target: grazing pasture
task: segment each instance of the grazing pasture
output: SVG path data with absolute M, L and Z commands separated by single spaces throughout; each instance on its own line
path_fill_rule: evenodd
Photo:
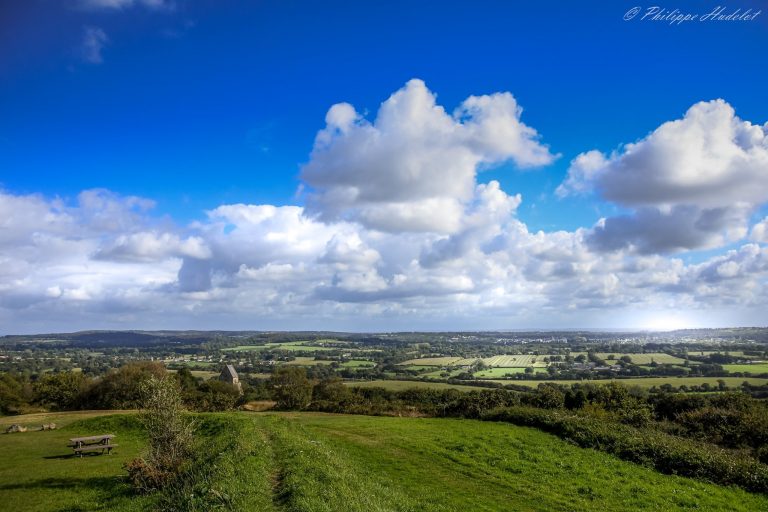
M 398 391 L 415 388 L 420 389 L 435 389 L 439 390 L 446 389 L 455 389 L 463 391 L 470 391 L 482 389 L 476 386 L 467 386 L 454 384 L 450 384 L 438 382 L 412 381 L 384 380 L 372 380 L 370 381 L 345 381 L 344 384 L 351 387 L 378 387 L 394 391 Z
M 341 362 L 341 366 L 345 368 L 371 368 L 376 366 L 375 362 L 367 360 L 350 360 L 342 363 Z
M 476 378 L 491 379 L 502 378 L 506 376 L 511 376 L 525 373 L 526 368 L 520 367 L 498 367 L 476 372 L 472 375 Z M 534 367 L 534 374 L 548 373 L 545 367 Z
M 283 363 L 287 365 L 300 366 L 330 365 L 333 361 L 326 360 L 318 360 L 314 357 L 298 356 L 294 360 Z
M 454 366 L 463 359 L 459 357 L 427 357 L 423 358 L 413 359 L 401 362 L 400 365 L 417 366 L 438 366 L 443 367 Z
M 569 385 L 578 383 L 605 384 L 611 382 L 617 382 L 626 386 L 638 386 L 644 388 L 658 387 L 667 384 L 677 387 L 684 385 L 689 386 L 699 386 L 706 383 L 715 388 L 718 388 L 718 380 L 723 380 L 728 387 L 739 387 L 745 381 L 755 385 L 764 385 L 768 384 L 768 378 L 740 377 L 639 377 L 635 378 L 608 380 L 502 380 L 485 379 L 484 382 L 491 382 L 503 384 L 514 384 L 533 388 L 538 387 L 539 384 L 547 382 L 556 384 Z
M 756 363 L 752 364 L 729 364 L 723 365 L 724 369 L 730 372 L 748 373 L 755 374 L 763 374 L 768 373 L 768 363 Z
M 596 356 L 601 359 L 605 360 L 606 362 L 617 361 L 622 357 L 629 356 L 633 364 L 640 365 L 647 365 L 653 362 L 660 364 L 667 364 L 678 365 L 683 364 L 686 360 L 663 353 L 632 353 L 628 354 L 622 353 L 607 353 L 597 353 Z

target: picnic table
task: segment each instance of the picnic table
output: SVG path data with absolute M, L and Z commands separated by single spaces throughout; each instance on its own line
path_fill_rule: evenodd
M 119 445 L 112 443 L 112 439 L 116 436 L 112 434 L 103 434 L 105 435 L 100 435 L 74 438 L 70 439 L 68 446 L 73 448 L 75 454 L 82 457 L 84 452 L 92 452 L 101 451 L 102 454 L 106 450 L 107 454 L 111 454 L 111 449 Z

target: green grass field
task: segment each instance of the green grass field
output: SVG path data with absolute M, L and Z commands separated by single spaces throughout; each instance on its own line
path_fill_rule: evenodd
M 483 359 L 483 361 L 487 366 L 494 367 L 510 368 L 541 367 L 546 367 L 547 363 L 543 362 L 543 358 L 547 356 L 527 355 L 518 355 L 501 355 Z
M 683 364 L 686 360 L 663 353 L 638 353 L 634 354 L 612 353 L 596 353 L 597 357 L 610 362 L 609 356 L 613 356 L 613 360 L 617 361 L 624 356 L 630 356 L 632 364 L 641 365 L 647 365 L 654 361 L 658 364 L 671 364 L 676 365 Z
M 399 364 L 411 367 L 414 366 L 433 366 L 446 367 L 469 366 L 480 360 L 487 366 L 491 367 L 514 368 L 523 368 L 531 366 L 538 367 L 546 367 L 548 364 L 542 361 L 545 356 L 538 355 L 515 354 L 511 355 L 501 355 L 484 358 L 436 357 L 412 359 Z
M 604 511 L 661 510 L 755 511 L 768 509 L 768 497 L 681 477 L 664 475 L 592 450 L 582 449 L 537 430 L 506 424 L 466 420 L 374 417 L 297 413 L 220 413 L 199 416 L 200 431 L 221 448 L 206 485 L 195 489 L 197 496 L 185 495 L 171 503 L 175 510 L 223 510 L 277 512 L 357 512 L 548 511 L 598 510 Z M 139 453 L 143 441 L 135 420 L 128 416 L 94 417 L 101 412 L 76 415 L 51 415 L 47 418 L 65 426 L 61 431 L 0 435 L 0 447 L 4 455 L 0 473 L 1 508 L 15 512 L 40 511 L 152 511 L 163 495 L 135 496 L 124 481 L 122 463 Z M 112 456 L 71 457 L 65 443 L 71 436 L 105 430 L 116 433 L 121 444 Z M 219 507 L 201 501 L 201 496 L 215 500 Z
M 718 387 L 718 380 L 723 380 L 730 387 L 738 387 L 745 381 L 755 385 L 763 385 L 768 384 L 768 379 L 764 378 L 741 377 L 641 377 L 640 378 L 622 379 L 617 379 L 614 381 L 629 386 L 637 386 L 645 388 L 667 384 L 677 387 L 684 385 L 690 386 L 695 385 L 700 385 L 706 382 L 711 386 Z M 602 384 L 613 382 L 613 380 L 500 380 L 486 379 L 487 382 L 494 382 L 502 384 L 515 384 L 535 388 L 540 384 L 546 382 L 551 382 L 557 384 L 570 385 L 576 383 L 585 383 Z
M 345 368 L 371 368 L 376 366 L 375 362 L 367 360 L 349 360 L 342 363 L 341 366 Z
M 483 389 L 482 387 L 460 385 L 437 382 L 413 381 L 389 380 L 372 380 L 368 381 L 345 381 L 344 384 L 353 387 L 379 387 L 394 391 L 399 391 L 412 388 L 423 389 L 455 389 L 465 391 L 469 391 Z
M 526 368 L 520 367 L 499 367 L 477 372 L 472 375 L 476 378 L 487 379 L 498 379 L 509 376 L 525 373 Z M 547 372 L 546 367 L 534 367 L 534 373 L 539 374 L 546 374 Z
M 758 363 L 754 364 L 729 364 L 723 365 L 724 369 L 730 372 L 736 372 L 757 374 L 761 374 L 768 373 L 768 363 Z
M 237 352 L 244 351 L 260 351 L 267 350 L 268 347 L 264 345 L 238 345 L 240 346 L 230 347 L 221 350 L 228 351 L 233 351 Z
M 426 371 L 432 372 L 436 371 L 440 372 L 444 369 L 434 366 L 430 365 L 407 365 L 409 366 L 404 366 L 400 369 L 411 371 L 417 371 L 415 372 Z M 438 368 L 438 370 L 435 369 Z
M 400 365 L 411 366 L 452 366 L 463 359 L 459 357 L 447 357 L 432 357 L 413 359 L 401 362 Z
M 286 365 L 303 366 L 329 365 L 333 362 L 332 361 L 326 360 L 318 360 L 313 357 L 299 356 L 293 360 L 285 363 Z

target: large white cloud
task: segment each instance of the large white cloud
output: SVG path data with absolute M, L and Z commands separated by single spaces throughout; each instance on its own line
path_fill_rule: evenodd
M 638 256 L 624 250 L 599 253 L 590 251 L 588 230 L 531 233 L 514 213 L 521 198 L 505 194 L 495 182 L 476 186 L 473 200 L 462 214 L 460 230 L 451 235 L 380 232 L 350 222 L 326 223 L 306 217 L 301 207 L 239 204 L 223 205 L 209 212 L 205 219 L 184 228 L 152 217 L 149 201 L 102 191 L 86 191 L 75 201 L 0 193 L 0 317 L 6 330 L 38 330 L 83 327 L 222 327 L 310 328 L 328 326 L 363 329 L 370 326 L 408 328 L 412 321 L 425 328 L 439 325 L 423 323 L 425 318 L 456 327 L 481 328 L 539 324 L 549 318 L 578 317 L 616 308 L 683 307 L 697 309 L 744 306 L 759 308 L 768 305 L 765 288 L 768 271 L 768 250 L 754 243 L 696 265 L 660 256 Z
M 737 188 L 723 190 L 729 201 L 720 201 L 714 192 L 635 194 L 633 201 L 610 194 L 602 184 L 608 174 L 630 172 L 628 164 L 613 168 L 628 153 L 607 156 L 593 151 L 575 159 L 571 181 L 562 185 L 560 195 L 596 189 L 629 211 L 604 219 L 591 229 L 533 233 L 516 214 L 523 197 L 503 190 L 498 181 L 478 182 L 478 167 L 512 158 L 521 166 L 542 164 L 553 156 L 520 121 L 511 94 L 469 98 L 455 115 L 448 115 L 420 82 L 411 82 L 383 104 L 374 123 L 365 122 L 350 106 L 334 106 L 303 176 L 313 189 L 309 207 L 226 203 L 201 214 L 199 221 L 183 226 L 153 214 L 153 201 L 97 189 L 84 191 L 72 200 L 0 192 L 0 323 L 6 331 L 109 327 L 342 329 L 485 328 L 604 325 L 623 326 L 617 311 L 645 311 L 661 307 L 710 312 L 730 309 L 762 312 L 768 305 L 768 254 L 765 219 L 747 231 L 749 219 L 762 196 L 756 191 L 744 201 L 735 201 Z M 749 234 L 753 242 L 694 264 L 657 253 L 735 243 Z M 759 162 L 761 147 L 754 126 L 737 121 L 733 139 Z M 706 103 L 705 113 L 689 113 L 684 120 L 710 126 L 701 119 L 725 106 Z M 354 187 L 355 198 L 333 205 L 331 198 Z M 658 131 L 636 144 L 650 153 Z M 451 155 L 433 167 L 429 155 Z
M 537 132 L 520 121 L 522 110 L 510 93 L 468 97 L 451 115 L 436 102 L 435 96 L 422 81 L 413 79 L 382 104 L 373 122 L 364 119 L 351 105 L 343 103 L 332 106 L 326 117 L 326 126 L 318 135 L 309 161 L 302 169 L 301 178 L 313 189 L 308 196 L 308 211 L 326 221 L 346 220 L 358 222 L 369 228 L 390 232 L 423 232 L 454 233 L 460 229 L 464 207 L 472 200 L 478 168 L 511 160 L 520 167 L 540 166 L 552 162 L 555 157 L 539 140 Z
M 580 155 L 572 161 L 566 179 L 557 190 L 558 195 L 581 194 L 594 190 L 603 198 L 635 211 L 631 214 L 600 220 L 592 239 L 597 249 L 635 248 L 643 252 L 663 252 L 716 247 L 744 237 L 747 233 L 749 214 L 756 206 L 768 201 L 768 125 L 761 126 L 739 119 L 730 105 L 722 100 L 694 104 L 681 119 L 664 123 L 645 138 L 609 155 L 594 150 Z

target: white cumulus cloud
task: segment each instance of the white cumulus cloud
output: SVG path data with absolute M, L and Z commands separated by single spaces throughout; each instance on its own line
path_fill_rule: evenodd
M 629 144 L 608 156 L 594 150 L 580 155 L 573 160 L 566 179 L 557 190 L 559 196 L 595 191 L 605 199 L 632 210 L 631 214 L 600 220 L 591 239 L 597 249 L 635 248 L 643 252 L 665 252 L 716 247 L 744 237 L 747 233 L 749 215 L 755 207 L 768 201 L 768 125 L 756 125 L 737 117 L 733 108 L 722 99 L 694 104 L 681 119 L 665 123 L 638 142 Z
M 350 104 L 336 104 L 328 111 L 325 128 L 319 132 L 309 161 L 302 169 L 301 178 L 313 189 L 308 196 L 308 212 L 319 216 L 324 221 L 348 220 L 358 222 L 369 228 L 390 232 L 424 232 L 453 233 L 460 229 L 464 206 L 472 199 L 479 167 L 513 161 L 519 168 L 546 165 L 556 158 L 540 141 L 537 131 L 520 121 L 522 110 L 510 93 L 468 97 L 451 115 L 436 102 L 436 97 L 421 80 L 413 79 L 382 103 L 374 121 L 365 120 Z

